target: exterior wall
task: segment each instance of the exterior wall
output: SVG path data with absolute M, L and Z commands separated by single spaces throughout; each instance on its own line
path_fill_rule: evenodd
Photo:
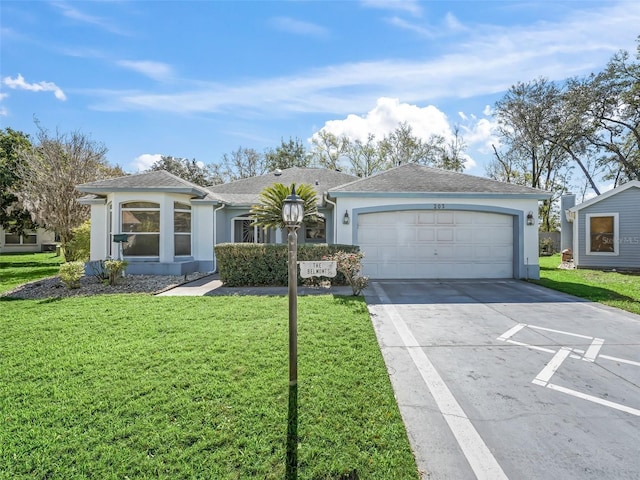
M 560 250 L 569 249 L 574 250 L 573 225 L 568 221 L 566 213 L 567 210 L 575 206 L 576 198 L 575 194 L 568 194 L 562 196 L 560 200 L 560 208 L 561 230 Z
M 181 275 L 197 271 L 208 272 L 214 269 L 213 247 L 213 202 L 191 199 L 188 195 L 163 193 L 115 192 L 110 194 L 104 199 L 90 201 L 92 225 L 90 261 L 103 260 L 109 258 L 109 230 L 114 234 L 121 233 L 121 204 L 136 201 L 154 202 L 160 205 L 160 234 L 159 257 L 124 257 L 129 263 L 127 273 L 136 274 Z M 174 253 L 174 201 L 191 204 L 191 255 L 176 257 Z M 112 258 L 119 258 L 119 243 L 111 243 Z M 112 203 L 112 217 L 108 218 L 108 202 Z
M 640 269 L 640 188 L 629 188 L 577 211 L 574 223 L 574 264 L 580 268 L 621 268 Z M 587 254 L 586 219 L 588 214 L 609 214 L 617 213 L 619 229 L 618 238 L 618 254 Z
M 40 228 L 36 230 L 36 244 L 6 244 L 5 239 L 5 231 L 0 227 L 0 253 L 22 253 L 41 252 L 55 244 L 55 235 L 53 232 Z
M 458 197 L 452 196 L 440 197 L 418 196 L 397 197 L 387 196 L 374 198 L 357 196 L 341 196 L 336 199 L 337 211 L 343 215 L 345 210 L 349 213 L 350 222 L 347 226 L 341 222 L 337 222 L 337 243 L 357 244 L 357 237 L 358 215 L 364 213 L 409 209 L 439 210 L 443 209 L 481 211 L 507 214 L 512 216 L 514 220 L 514 277 L 519 278 L 539 278 L 538 247 L 538 230 L 537 219 L 535 225 L 530 226 L 526 225 L 526 217 L 529 212 L 533 212 L 535 219 L 538 208 L 538 201 L 530 198 L 496 198 L 489 196 L 485 198 L 481 196 L 475 197 Z

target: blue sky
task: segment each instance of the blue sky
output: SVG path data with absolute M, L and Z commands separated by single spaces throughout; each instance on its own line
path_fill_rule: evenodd
M 66 132 L 79 129 L 108 146 L 108 159 L 131 173 L 144 168 L 160 154 L 191 158 L 210 164 L 240 146 L 262 151 L 279 145 L 281 138 L 297 137 L 307 142 L 320 128 L 362 139 L 370 132 L 380 137 L 395 128 L 401 120 L 408 122 L 419 136 L 437 133 L 449 136 L 454 125 L 459 125 L 468 145 L 468 173 L 483 175 L 493 139 L 492 106 L 512 84 L 541 77 L 558 80 L 600 71 L 618 49 L 635 50 L 635 40 L 640 32 L 640 4 L 637 0 L 583 1 L 304 1 L 1 1 L 0 6 L 0 125 L 34 134 L 34 115 L 48 130 Z

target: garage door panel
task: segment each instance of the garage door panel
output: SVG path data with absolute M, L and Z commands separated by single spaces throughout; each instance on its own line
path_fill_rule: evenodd
M 494 213 L 469 211 L 400 211 L 365 214 L 358 215 L 358 242 L 365 255 L 363 262 L 363 274 L 375 278 L 511 278 L 513 274 L 513 217 Z

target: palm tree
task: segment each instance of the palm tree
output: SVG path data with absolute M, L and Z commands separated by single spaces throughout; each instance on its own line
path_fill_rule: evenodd
M 251 207 L 250 215 L 254 220 L 252 225 L 259 226 L 265 228 L 277 228 L 284 229 L 285 225 L 282 216 L 283 203 L 287 196 L 291 194 L 294 189 L 296 194 L 302 199 L 304 211 L 304 223 L 308 226 L 314 224 L 317 220 L 318 215 L 315 190 L 309 184 L 301 184 L 297 186 L 293 184 L 288 187 L 279 183 L 275 183 L 268 187 L 264 188 L 260 194 L 260 203 Z

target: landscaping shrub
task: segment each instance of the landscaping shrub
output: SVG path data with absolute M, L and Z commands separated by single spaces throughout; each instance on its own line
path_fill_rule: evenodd
M 343 274 L 348 284 L 352 287 L 353 295 L 355 296 L 360 295 L 362 291 L 368 286 L 368 277 L 362 276 L 361 274 L 363 253 L 359 252 L 352 252 L 350 253 L 339 251 L 330 256 L 326 257 L 326 259 L 336 261 L 337 270 Z
M 67 262 L 61 265 L 59 271 L 59 275 L 62 282 L 70 289 L 75 289 L 80 287 L 80 280 L 84 275 L 84 263 L 80 261 L 74 261 L 72 262 Z
M 108 285 L 113 286 L 117 283 L 117 279 L 121 277 L 128 263 L 123 260 L 107 260 L 104 262 L 104 266 L 108 273 Z
M 72 239 L 65 244 L 65 249 L 64 256 L 67 261 L 87 261 L 90 256 L 90 242 L 91 224 L 89 219 L 82 224 L 72 230 Z
M 223 243 L 215 246 L 215 251 L 220 279 L 226 286 L 234 287 L 243 286 L 286 286 L 288 282 L 288 270 L 287 266 L 288 254 L 288 246 L 284 244 Z M 302 244 L 298 245 L 297 256 L 297 261 L 319 261 L 341 251 L 349 253 L 359 253 L 359 247 L 351 245 Z M 338 272 L 337 276 L 330 280 L 332 285 L 348 285 L 344 273 Z

